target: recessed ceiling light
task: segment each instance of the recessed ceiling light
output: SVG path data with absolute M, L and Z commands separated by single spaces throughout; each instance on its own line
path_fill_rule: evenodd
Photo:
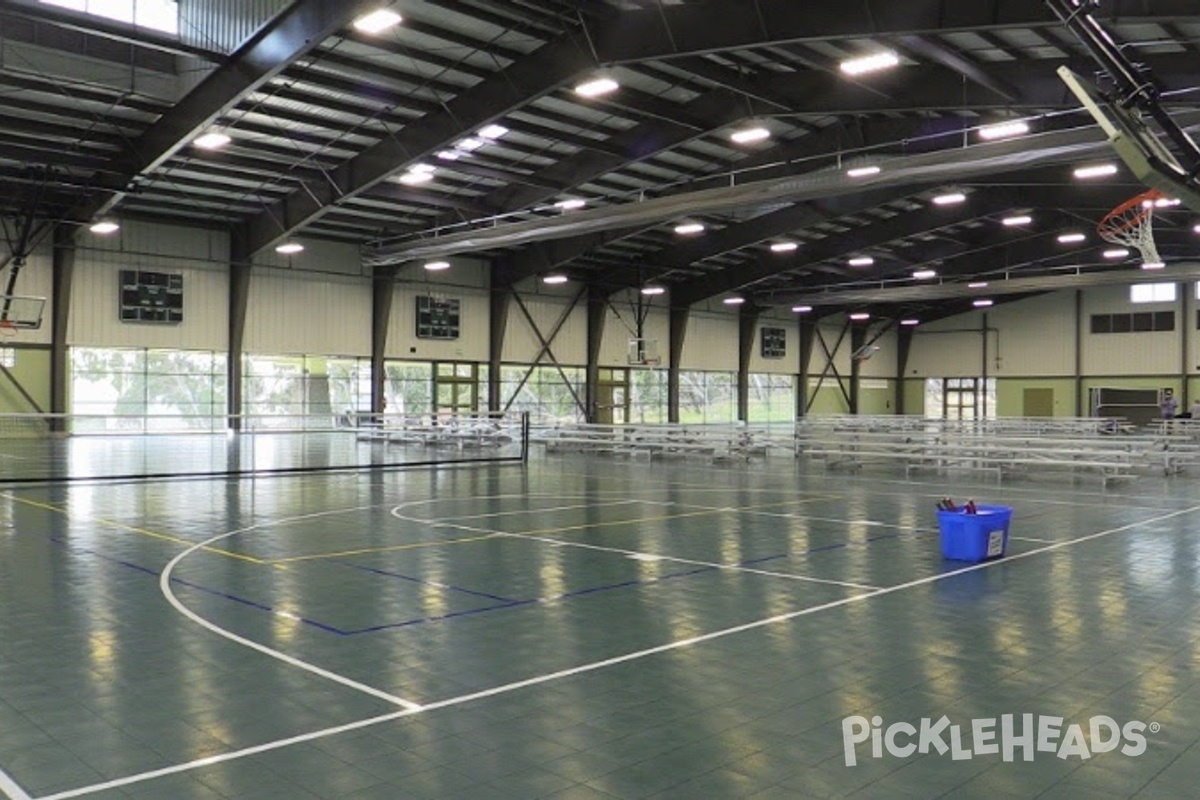
M 899 324 L 903 326 L 915 326 L 920 324 L 920 320 L 914 318 L 912 319 L 902 319 Z
M 1014 137 L 1026 134 L 1030 131 L 1030 126 L 1025 121 L 1011 121 L 982 126 L 978 130 L 979 138 L 986 140 L 994 140 Z
M 414 169 L 404 173 L 398 178 L 399 182 L 408 185 L 416 185 L 426 183 L 433 179 L 433 170 L 416 170 Z
M 665 294 L 665 288 L 660 286 L 646 286 L 641 289 L 641 294 L 647 296 L 657 296 Z
M 1130 254 L 1130 250 L 1126 248 L 1114 248 L 1105 250 L 1102 252 L 1102 256 L 1106 259 L 1120 259 L 1128 257 Z
M 738 296 L 734 296 L 732 297 L 728 297 L 723 300 L 724 305 L 740 305 L 745 303 L 745 298 Z
M 1085 234 L 1076 232 L 1072 232 L 1059 235 L 1056 240 L 1061 244 L 1070 244 L 1084 242 L 1087 238 Z
M 809 313 L 813 310 L 812 306 L 802 305 L 793 307 L 792 310 L 795 313 Z
M 219 131 L 211 131 L 199 136 L 193 140 L 193 145 L 200 149 L 209 150 L 215 150 L 227 145 L 232 141 L 230 136 L 223 132 Z
M 442 150 L 437 153 L 437 157 L 442 160 L 451 161 L 457 161 L 463 155 L 461 151 L 450 149 Z
M 993 305 L 994 301 L 990 299 L 978 299 L 973 302 L 973 306 L 978 308 L 989 307 Z
M 1118 171 L 1118 167 L 1112 163 L 1077 168 L 1073 173 L 1076 178 L 1081 179 L 1091 179 L 1115 175 Z
M 360 16 L 351 23 L 355 29 L 367 34 L 378 34 L 398 24 L 402 21 L 401 15 L 387 9 L 380 9 Z
M 881 167 L 875 165 L 867 166 L 848 169 L 846 175 L 852 178 L 857 178 L 866 177 L 878 174 L 881 172 Z
M 565 211 L 581 209 L 586 206 L 586 200 L 579 198 L 568 198 L 555 203 L 555 207 Z
M 866 312 L 856 312 L 849 314 L 849 319 L 855 321 L 862 321 L 869 320 L 871 315 Z
M 912 278 L 920 280 L 928 280 L 937 277 L 937 272 L 932 269 L 920 269 L 922 270 L 917 270 L 912 273 Z
M 976 281 L 974 282 L 970 282 L 967 284 L 968 288 L 976 289 L 985 288 L 988 286 L 988 282 L 984 281 Z
M 889 50 L 869 55 L 844 61 L 840 65 L 841 71 L 850 76 L 856 76 L 879 71 L 895 67 L 900 63 L 897 55 Z
M 955 192 L 932 197 L 933 204 L 940 206 L 944 206 L 958 204 L 965 202 L 966 198 L 966 194 L 959 192 Z
M 577 95 L 587 98 L 592 98 L 611 93 L 619 88 L 618 82 L 611 78 L 605 77 L 599 77 L 583 83 L 576 86 L 574 90 Z
M 770 138 L 771 134 L 770 130 L 761 126 L 748 128 L 739 130 L 731 134 L 730 139 L 737 144 L 748 144 L 762 141 Z
M 1025 225 L 1032 223 L 1033 219 L 1030 215 L 1018 215 L 1002 219 L 1002 224 L 1009 227 Z
M 116 232 L 120 228 L 119 224 L 111 220 L 100 220 L 88 227 L 91 232 L 99 235 L 107 235 Z
M 799 246 L 798 243 L 789 241 L 784 241 L 782 242 L 775 242 L 770 247 L 770 251 L 777 253 L 784 253 L 793 252 L 797 250 Z
M 873 258 L 869 256 L 862 256 L 849 259 L 847 263 L 852 267 L 864 267 L 873 265 L 875 263 Z
M 689 223 L 684 223 L 677 225 L 674 229 L 674 233 L 681 235 L 692 235 L 700 233 L 704 231 L 705 227 L 702 223 L 696 222 Z
M 509 131 L 508 127 L 494 123 L 486 126 L 477 132 L 477 136 L 482 139 L 490 141 L 494 141 L 499 139 L 506 135 Z
M 275 251 L 280 254 L 287 255 L 293 255 L 301 252 L 305 249 L 303 245 L 295 242 L 287 242 L 276 246 Z
M 554 274 L 549 274 L 543 277 L 543 283 L 550 285 L 559 285 L 567 283 L 569 280 L 568 276 L 556 273 Z
M 433 272 L 446 270 L 450 268 L 450 263 L 446 261 L 432 261 L 424 264 L 424 269 Z
M 470 153 L 480 148 L 485 144 L 484 140 L 474 137 L 468 137 L 456 143 L 455 148 L 460 151 Z
M 1146 262 L 1141 265 L 1141 269 L 1146 270 L 1159 270 L 1165 268 L 1165 263 L 1160 261 L 1154 262 Z

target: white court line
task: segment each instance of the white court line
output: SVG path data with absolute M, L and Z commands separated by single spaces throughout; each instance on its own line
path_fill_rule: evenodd
M 508 532 L 451 523 L 437 523 L 438 527 L 449 528 L 466 532 L 543 542 L 557 546 L 578 548 L 618 554 L 646 560 L 658 560 L 730 571 L 742 572 L 797 581 L 824 584 L 858 589 L 875 590 L 881 588 L 876 586 L 758 569 L 750 567 L 691 559 L 614 547 L 597 545 L 538 535 Z M 733 510 L 731 509 L 712 509 L 718 511 Z
M 1138 527 L 1155 523 L 1200 510 L 1200 505 L 1173 512 L 998 559 L 967 566 L 958 569 L 756 621 L 548 674 L 527 679 L 389 714 L 272 742 L 244 749 L 43 797 L 36 800 L 65 800 L 265 752 L 421 713 L 459 705 L 619 664 L 713 640 L 916 587 L 934 583 L 970 572 L 979 571 L 1115 534 Z M 27 795 L 15 800 L 26 800 Z
M 11 800 L 32 800 L 31 796 L 27 793 L 6 773 L 0 768 L 0 793 L 2 793 Z
M 1010 540 L 1024 541 L 1049 544 L 1054 542 L 1056 540 L 1051 540 L 1039 538 L 1009 535 Z
M 645 501 L 634 499 L 592 504 L 584 503 L 580 504 L 545 508 L 536 508 L 451 517 L 442 517 L 431 519 L 420 519 L 394 514 L 398 509 L 393 509 L 393 515 L 405 520 L 429 524 L 463 520 L 486 519 L 498 517 L 547 513 L 562 511 L 636 504 L 644 504 Z
M 174 557 L 164 568 L 160 576 L 160 590 L 169 603 L 181 614 L 192 621 L 217 635 L 293 666 L 353 689 L 409 710 L 418 710 L 421 705 L 351 679 L 246 638 L 220 627 L 188 609 L 175 595 L 171 586 L 172 574 L 177 565 L 184 559 L 198 550 L 208 547 L 215 542 L 262 527 L 257 525 L 220 534 L 190 547 Z M 307 517 L 327 516 L 327 512 L 318 512 L 311 515 L 289 518 L 289 523 Z

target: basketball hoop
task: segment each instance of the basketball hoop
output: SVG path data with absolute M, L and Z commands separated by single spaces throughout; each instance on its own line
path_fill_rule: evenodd
M 1159 202 L 1165 200 L 1163 193 L 1154 188 L 1126 201 L 1107 214 L 1097 226 L 1097 231 L 1101 238 L 1108 242 L 1134 248 L 1140 251 L 1144 264 L 1162 264 L 1161 259 L 1157 251 L 1153 236 L 1153 212 Z

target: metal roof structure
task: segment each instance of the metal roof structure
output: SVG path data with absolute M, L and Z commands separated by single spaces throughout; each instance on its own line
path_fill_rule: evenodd
M 830 308 L 845 307 L 832 292 L 871 289 L 872 304 L 895 306 L 889 313 L 940 316 L 962 309 L 971 281 L 1077 275 L 1082 287 L 1092 275 L 1137 268 L 1136 256 L 1106 259 L 1094 226 L 1109 209 L 1145 188 L 1127 169 L 1098 183 L 1074 179 L 1076 165 L 1116 160 L 1101 131 L 1054 72 L 1061 65 L 1094 77 L 1098 65 L 1045 0 L 805 3 L 794 0 L 401 0 L 385 5 L 402 16 L 400 24 L 374 35 L 352 25 L 381 2 L 182 0 L 178 37 L 30 0 L 0 0 L 0 211 L 82 224 L 106 215 L 228 227 L 242 259 L 286 240 L 312 238 L 358 244 L 369 266 L 467 253 L 496 262 L 499 279 L 515 282 L 558 271 L 611 291 L 655 281 L 668 287 L 673 305 L 690 305 L 737 292 L 760 309 L 828 295 Z M 1157 100 L 1185 131 L 1200 124 L 1200 23 L 1194 0 L 1104 1 L 1092 13 L 1155 80 Z M 1174 206 L 1156 214 L 1159 249 L 1170 260 L 1186 259 L 1200 250 L 1200 210 Z M 887 50 L 898 57 L 895 69 L 850 77 L 838 67 L 843 60 Z M 984 143 L 980 127 L 1014 119 L 1029 123 L 1028 135 Z M 620 84 L 610 95 L 582 97 L 575 87 L 598 76 Z M 923 297 L 913 270 L 935 269 L 940 288 Z M 192 142 L 211 130 L 231 137 L 227 146 L 206 151 Z M 729 137 L 747 125 L 764 128 L 770 136 L 739 145 Z M 673 231 L 682 220 L 704 224 L 704 232 L 688 238 Z M 1086 233 L 1084 243 L 1061 245 L 1056 238 L 1067 231 Z M 849 168 L 878 165 L 879 174 L 853 178 Z M 1000 224 L 1016 212 L 1033 217 L 1027 225 Z M 933 198 L 961 192 L 964 201 L 940 206 Z M 874 259 L 870 266 L 850 266 L 856 255 Z M 886 288 L 908 288 L 889 304 Z

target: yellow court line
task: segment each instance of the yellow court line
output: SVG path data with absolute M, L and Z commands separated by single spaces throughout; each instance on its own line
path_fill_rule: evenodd
M 87 521 L 187 547 L 191 547 L 196 543 L 182 538 L 154 531 L 99 517 L 82 518 Z M 78 515 L 73 515 L 69 510 L 52 505 L 14 496 L 10 494 L 4 495 L 16 502 L 61 514 L 69 518 L 79 519 Z M 202 547 L 201 550 L 256 564 L 267 564 L 265 560 L 232 551 L 211 547 Z
M 279 565 L 298 562 L 386 552 L 474 542 L 499 537 L 503 533 L 489 533 L 485 535 L 444 540 L 411 543 L 400 545 L 375 547 L 344 551 L 312 554 L 271 560 L 265 563 L 273 565 Z

